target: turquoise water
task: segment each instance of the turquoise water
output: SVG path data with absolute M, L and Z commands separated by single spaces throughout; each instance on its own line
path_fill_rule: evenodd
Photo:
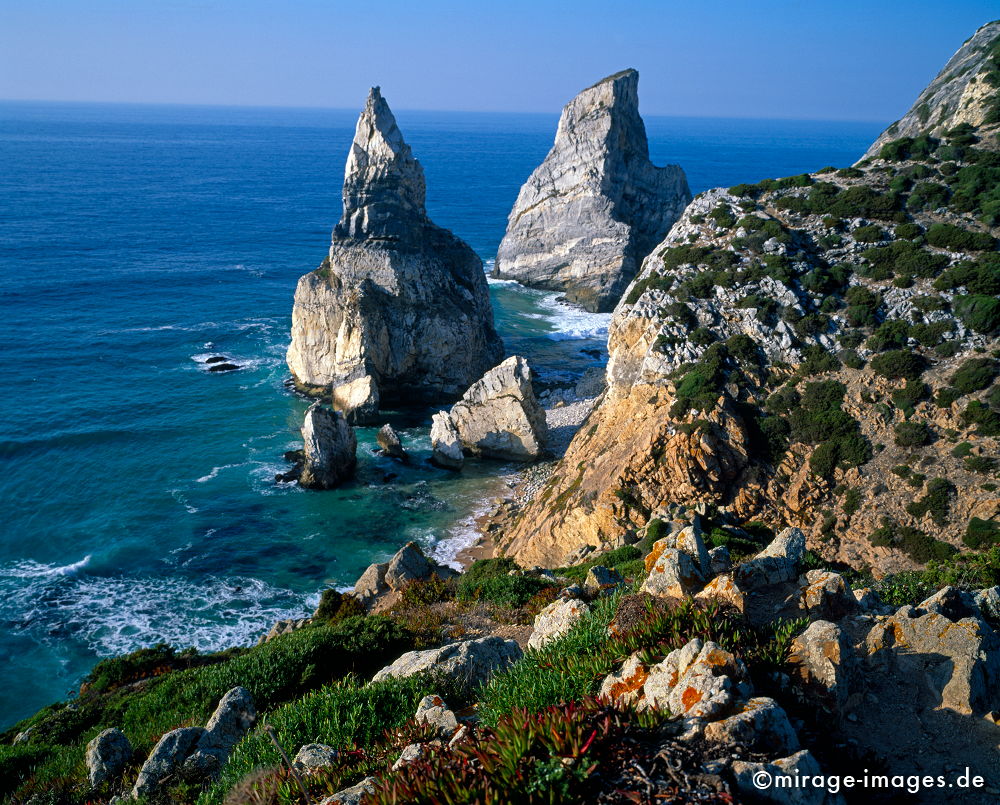
M 295 281 L 319 263 L 340 210 L 340 182 L 357 112 L 4 103 L 0 105 L 0 309 L 4 326 L 0 394 L 0 502 L 0 726 L 68 693 L 98 658 L 164 640 L 205 650 L 253 641 L 277 618 L 306 614 L 324 584 L 350 585 L 367 564 L 415 538 L 446 559 L 469 540 L 471 519 L 495 493 L 511 466 L 473 462 L 459 477 L 427 466 L 429 410 L 388 413 L 417 459 L 409 468 L 373 455 L 374 429 L 360 430 L 358 480 L 336 491 L 316 493 L 273 482 L 285 451 L 299 446 L 298 430 L 306 403 L 287 391 L 284 361 Z M 429 213 L 491 259 L 518 188 L 551 145 L 556 116 L 397 112 L 400 127 L 427 171 Z M 654 160 L 684 165 L 693 191 L 856 160 L 882 125 L 654 118 L 647 121 Z M 509 352 L 527 355 L 546 383 L 568 382 L 602 360 L 607 319 L 566 308 L 554 296 L 507 283 L 491 285 L 498 326 Z M 208 374 L 201 360 L 212 354 L 226 355 L 243 367 L 238 373 Z

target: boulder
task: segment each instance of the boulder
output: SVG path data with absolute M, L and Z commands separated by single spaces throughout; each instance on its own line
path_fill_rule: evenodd
M 293 765 L 296 770 L 308 774 L 322 768 L 331 767 L 340 756 L 339 750 L 324 744 L 314 743 L 302 746 L 297 752 L 293 761 Z
M 728 573 L 732 567 L 732 563 L 729 550 L 727 546 L 723 545 L 709 550 L 709 572 L 713 575 L 717 575 L 723 573 Z
M 433 728 L 442 738 L 450 738 L 458 727 L 458 722 L 454 712 L 448 708 L 441 696 L 430 695 L 424 697 L 419 704 L 414 718 L 418 724 L 424 724 Z
M 978 617 L 966 617 L 953 620 L 938 612 L 905 606 L 872 628 L 865 641 L 869 664 L 881 671 L 896 670 L 913 678 L 923 678 L 941 706 L 965 714 L 981 714 L 1000 709 L 1000 638 L 987 623 Z
M 455 426 L 463 449 L 474 455 L 504 460 L 527 461 L 535 460 L 542 455 L 547 434 L 546 416 L 544 410 L 535 397 L 531 379 L 531 371 L 526 360 L 519 356 L 512 356 L 490 370 L 467 390 L 460 400 L 451 408 L 450 417 Z
M 704 585 L 704 578 L 689 554 L 674 548 L 669 548 L 662 551 L 639 590 L 659 596 L 682 598 L 692 595 Z
M 848 636 L 838 624 L 823 620 L 817 620 L 793 640 L 789 662 L 807 692 L 834 712 L 842 713 L 847 710 L 852 695 L 859 692 L 862 681 L 858 661 Z
M 388 457 L 395 458 L 406 461 L 408 456 L 397 433 L 390 424 L 387 423 L 381 427 L 376 436 L 376 440 L 383 454 Z
M 423 169 L 404 140 L 390 109 L 377 87 L 372 89 L 360 116 L 343 178 L 343 215 L 333 231 L 329 254 L 317 270 L 301 278 L 296 288 L 287 361 L 297 386 L 311 393 L 331 391 L 336 405 L 343 405 L 358 421 L 374 422 L 378 407 L 387 403 L 430 404 L 454 400 L 503 356 L 502 342 L 496 332 L 482 261 L 466 243 L 428 219 L 425 203 L 426 189 Z
M 179 781 L 178 773 L 185 761 L 196 749 L 206 730 L 200 727 L 187 727 L 171 731 L 163 735 L 151 751 L 141 768 L 132 791 L 132 798 L 147 797 L 152 798 L 156 796 L 165 782 L 172 781 Z
M 87 744 L 85 757 L 90 785 L 95 788 L 106 782 L 116 780 L 121 776 L 132 756 L 132 747 L 125 735 L 119 729 L 111 728 L 103 731 Z
M 367 777 L 355 785 L 340 791 L 322 800 L 318 805 L 360 805 L 361 801 L 365 794 L 369 794 L 374 793 L 377 782 L 376 778 L 372 777 Z
M 380 396 L 376 380 L 369 375 L 365 375 L 335 386 L 331 390 L 331 401 L 334 408 L 339 411 L 348 423 L 359 425 L 373 424 L 377 419 L 380 403 Z
M 389 562 L 384 577 L 385 584 L 392 590 L 401 590 L 408 582 L 430 578 L 433 572 L 433 565 L 428 561 L 419 545 L 411 541 L 398 550 Z
M 432 447 L 432 463 L 445 469 L 459 470 L 463 466 L 465 458 L 457 428 L 448 413 L 443 410 L 433 415 L 430 436 Z
M 584 590 L 588 596 L 594 597 L 613 590 L 624 583 L 624 577 L 616 570 L 607 568 L 601 565 L 596 565 L 589 569 L 583 585 Z
M 803 532 L 797 528 L 786 528 L 762 551 L 734 569 L 734 579 L 742 591 L 752 591 L 782 583 L 796 580 L 805 554 L 806 542 Z
M 866 587 L 853 590 L 853 594 L 856 601 L 861 612 L 869 614 L 888 614 L 893 611 L 890 607 L 887 612 L 877 592 L 873 588 Z
M 642 699 L 644 685 L 649 675 L 649 668 L 641 659 L 638 654 L 633 654 L 623 665 L 619 671 L 608 675 L 602 683 L 599 694 L 603 698 L 624 704 L 633 704 Z
M 528 648 L 539 649 L 549 642 L 567 634 L 578 621 L 590 611 L 589 604 L 579 599 L 560 599 L 546 606 L 536 617 L 534 621 L 534 628 L 528 643 Z
M 736 712 L 725 719 L 707 724 L 703 732 L 704 738 L 709 741 L 728 745 L 737 744 L 752 752 L 783 755 L 800 749 L 798 738 L 784 710 L 772 698 L 758 697 L 739 705 Z
M 693 525 L 686 527 L 676 534 L 676 541 L 673 547 L 689 555 L 702 576 L 706 578 L 710 575 L 711 571 L 710 557 L 703 539 L 700 527 Z
M 353 476 L 356 466 L 357 441 L 352 427 L 336 412 L 316 402 L 307 410 L 302 430 L 304 445 L 304 460 L 299 482 L 302 487 L 318 489 L 328 489 L 336 487 Z
M 286 619 L 277 621 L 271 628 L 264 637 L 260 639 L 259 643 L 264 643 L 283 635 L 292 633 L 306 627 L 312 623 L 312 618 L 301 618 L 299 619 Z
M 638 72 L 629 69 L 608 77 L 578 94 L 562 111 L 552 149 L 522 187 L 509 217 L 507 230 L 497 254 L 494 275 L 518 280 L 526 285 L 564 292 L 569 300 L 593 311 L 611 311 L 638 270 L 641 261 L 664 236 L 692 198 L 680 166 L 655 167 L 650 161 L 644 125 L 638 111 Z
M 392 771 L 397 771 L 406 765 L 424 756 L 425 752 L 425 748 L 424 744 L 418 743 L 413 743 L 405 746 L 400 755 L 391 767 Z
M 723 573 L 710 580 L 701 591 L 695 595 L 695 600 L 709 602 L 713 601 L 732 606 L 741 613 L 746 611 L 746 599 L 744 591 L 740 588 L 730 573 Z
M 841 575 L 830 571 L 818 570 L 809 570 L 800 581 L 800 599 L 802 607 L 812 616 L 829 620 L 838 620 L 857 611 L 859 607 L 850 586 Z
M 974 595 L 974 601 L 984 618 L 996 621 L 1000 620 L 1000 585 L 977 591 Z
M 957 621 L 963 618 L 978 618 L 981 614 L 974 595 L 953 586 L 946 586 L 918 604 L 916 608 L 921 611 L 940 614 L 952 621 Z
M 433 649 L 408 652 L 378 672 L 371 681 L 377 682 L 390 677 L 406 677 L 425 672 L 432 672 L 469 685 L 484 684 L 493 672 L 503 669 L 523 656 L 517 642 L 496 636 L 489 636 L 476 639 L 463 641 Z
M 354 596 L 366 606 L 370 607 L 374 600 L 389 590 L 385 578 L 390 563 L 375 563 L 370 565 L 356 582 L 354 588 Z
M 736 791 L 752 802 L 775 803 L 779 805 L 834 805 L 843 801 L 838 795 L 830 795 L 822 786 L 796 785 L 797 779 L 805 777 L 818 777 L 823 774 L 821 767 L 809 750 L 802 750 L 788 757 L 769 763 L 761 763 L 739 760 L 733 761 L 730 768 Z
M 185 773 L 196 778 L 207 779 L 217 776 L 233 748 L 256 723 L 257 715 L 253 698 L 247 689 L 239 686 L 230 690 L 222 697 L 197 744 L 195 750 L 184 762 Z
M 673 651 L 660 663 L 651 667 L 643 688 L 644 707 L 656 709 L 665 709 L 673 715 L 712 720 L 724 716 L 737 699 L 749 695 L 748 673 L 742 662 L 713 642 L 695 638 L 680 648 Z

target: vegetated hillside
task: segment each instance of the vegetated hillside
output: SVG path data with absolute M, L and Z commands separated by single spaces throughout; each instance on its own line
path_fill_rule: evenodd
M 982 148 L 975 128 L 963 123 L 939 139 L 924 135 L 885 143 L 876 158 L 852 167 L 710 191 L 698 197 L 653 254 L 615 312 L 609 339 L 608 392 L 536 498 L 512 518 L 500 547 L 525 565 L 556 562 L 584 545 L 612 547 L 632 541 L 666 504 L 702 502 L 727 508 L 739 519 L 801 526 L 814 549 L 829 558 L 891 571 L 943 558 L 960 549 L 986 547 L 999 537 L 997 479 L 1000 427 L 1000 299 L 1000 253 L 1000 153 Z
M 982 25 L 962 46 L 921 94 L 906 115 L 888 127 L 864 156 L 875 157 L 886 143 L 903 136 L 915 137 L 924 134 L 939 136 L 961 124 L 976 126 L 983 142 L 996 147 L 1000 130 L 1000 45 L 1000 20 Z

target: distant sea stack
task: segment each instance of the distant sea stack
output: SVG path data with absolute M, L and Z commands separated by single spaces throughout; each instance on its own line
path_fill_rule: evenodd
M 374 423 L 380 406 L 388 400 L 408 404 L 454 400 L 502 358 L 502 343 L 496 332 L 482 262 L 465 242 L 430 221 L 426 213 L 424 171 L 404 140 L 390 109 L 377 87 L 372 89 L 358 123 L 346 167 L 343 191 L 343 215 L 334 230 L 328 257 L 317 270 L 302 277 L 296 289 L 292 320 L 292 339 L 286 359 L 299 389 L 329 396 L 350 423 Z
M 580 93 L 563 109 L 552 150 L 521 188 L 496 258 L 495 275 L 535 287 L 564 292 L 569 300 L 597 312 L 611 311 L 639 270 L 643 258 L 662 240 L 692 198 L 684 172 L 679 166 L 656 167 L 650 162 L 645 128 L 638 110 L 638 72 L 630 68 L 609 77 Z
M 885 144 L 903 137 L 915 137 L 925 134 L 940 138 L 946 133 L 964 124 L 977 130 L 981 147 L 996 148 L 1000 145 L 1000 19 L 981 26 L 959 49 L 934 79 L 919 96 L 909 111 L 899 120 L 889 126 L 865 153 L 865 158 L 877 157 Z

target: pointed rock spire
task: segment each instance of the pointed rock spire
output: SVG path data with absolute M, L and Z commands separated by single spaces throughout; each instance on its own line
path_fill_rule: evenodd
M 328 258 L 318 270 L 300 278 L 296 291 L 287 361 L 299 389 L 328 398 L 350 424 L 376 423 L 380 405 L 388 403 L 394 406 L 446 402 L 457 398 L 503 356 L 502 344 L 495 330 L 483 262 L 467 244 L 426 217 L 424 172 L 405 142 L 389 107 L 377 86 L 371 90 L 359 120 L 347 160 L 343 192 L 343 216 L 334 229 Z
M 334 237 L 361 239 L 385 238 L 394 240 L 403 239 L 414 224 L 420 224 L 426 219 L 425 200 L 426 191 L 423 170 L 403 138 L 390 107 L 382 96 L 379 87 L 372 87 L 358 123 L 346 165 L 343 192 L 343 216 L 334 231 Z
M 582 91 L 563 109 L 552 149 L 521 189 L 497 256 L 495 274 L 537 287 L 564 291 L 569 299 L 597 312 L 611 310 L 636 274 L 644 257 L 665 235 L 691 199 L 684 171 L 676 165 L 659 168 L 650 163 L 645 128 L 638 110 L 638 72 L 630 68 L 613 75 Z

